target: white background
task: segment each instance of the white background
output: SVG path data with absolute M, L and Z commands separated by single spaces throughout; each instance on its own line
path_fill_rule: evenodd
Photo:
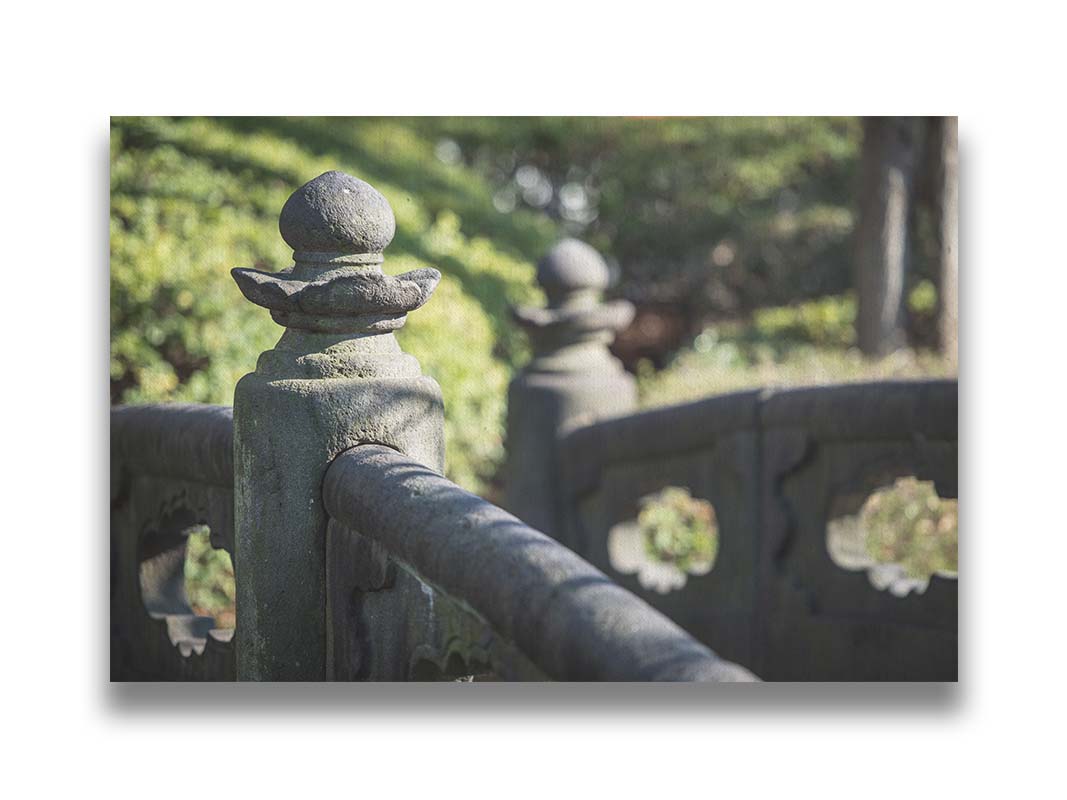
M 2 679 L 4 794 L 10 797 L 102 792 L 109 797 L 308 797 L 333 792 L 429 797 L 916 796 L 963 793 L 1024 798 L 1059 794 L 1063 787 L 1065 454 L 1062 344 L 1065 317 L 1064 25 L 1052 3 L 710 3 L 590 4 L 545 2 L 412 4 L 226 3 L 8 4 L 2 35 L 4 283 L 3 382 L 4 619 Z M 961 680 L 958 688 L 799 686 L 715 687 L 526 686 L 354 687 L 177 686 L 139 691 L 110 687 L 107 680 L 108 114 L 958 114 L 961 118 Z

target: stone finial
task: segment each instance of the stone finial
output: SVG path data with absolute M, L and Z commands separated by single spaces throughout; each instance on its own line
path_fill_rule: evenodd
M 527 329 L 535 350 L 533 369 L 564 370 L 571 368 L 584 369 L 603 360 L 589 358 L 597 350 L 607 357 L 605 345 L 610 344 L 616 333 L 631 322 L 634 312 L 633 306 L 624 299 L 603 303 L 600 298 L 610 282 L 610 272 L 605 261 L 593 247 L 575 239 L 565 239 L 554 246 L 538 264 L 537 279 L 549 300 L 546 308 L 518 308 L 513 311 L 516 320 Z
M 529 334 L 534 356 L 509 385 L 507 451 L 506 507 L 527 523 L 577 548 L 581 542 L 572 538 L 564 519 L 565 496 L 560 485 L 559 439 L 566 431 L 608 416 L 632 412 L 636 406 L 636 383 L 608 349 L 618 331 L 631 322 L 635 308 L 623 299 L 605 303 L 601 296 L 610 283 L 610 270 L 601 255 L 588 244 L 568 238 L 555 245 L 538 264 L 537 279 L 548 297 L 548 307 L 515 309 L 513 313 Z
M 565 239 L 553 247 L 540 261 L 537 268 L 537 279 L 549 298 L 550 305 L 558 305 L 577 293 L 588 292 L 600 293 L 610 285 L 610 272 L 607 264 L 599 253 L 589 245 L 576 239 Z
M 383 251 L 395 234 L 395 219 L 388 201 L 368 183 L 339 171 L 328 171 L 302 186 L 291 195 L 282 210 L 279 221 L 281 236 L 294 250 L 294 266 L 274 274 L 244 267 L 231 270 L 234 278 L 247 300 L 269 309 L 275 322 L 287 328 L 320 333 L 345 333 L 382 332 L 401 328 L 408 313 L 426 303 L 440 279 L 440 272 L 431 268 L 414 270 L 395 277 L 382 274 Z
M 330 463 L 343 451 L 370 442 L 390 447 L 434 469 L 444 470 L 444 412 L 440 386 L 422 373 L 416 357 L 404 353 L 392 331 L 402 326 L 407 313 L 425 304 L 441 277 L 435 269 L 419 269 L 395 277 L 382 273 L 383 251 L 395 233 L 395 220 L 387 200 L 366 182 L 336 171 L 323 174 L 293 192 L 281 212 L 278 228 L 293 250 L 294 265 L 277 273 L 235 268 L 231 274 L 248 300 L 266 308 L 285 330 L 273 348 L 260 354 L 255 370 L 240 379 L 233 395 L 235 561 L 242 576 L 238 582 L 236 656 L 239 680 L 323 680 L 333 676 L 336 664 L 329 654 L 334 633 L 352 622 L 337 595 L 328 595 L 328 564 L 336 576 L 350 574 L 337 563 L 354 564 L 350 538 L 335 539 L 322 499 L 323 478 Z
M 279 218 L 279 228 L 282 238 L 293 248 L 295 261 L 303 261 L 354 264 L 380 263 L 383 259 L 382 253 L 395 234 L 395 217 L 387 199 L 369 184 L 348 174 L 336 170 L 324 173 L 296 190 L 285 203 Z

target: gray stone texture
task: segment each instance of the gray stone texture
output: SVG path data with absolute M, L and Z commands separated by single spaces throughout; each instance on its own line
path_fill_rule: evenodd
M 339 173 L 326 173 L 296 192 L 283 213 L 282 231 L 295 250 L 293 267 L 274 274 L 244 268 L 232 271 L 240 290 L 286 328 L 278 342 L 236 386 L 234 409 L 206 406 L 153 406 L 115 409 L 112 414 L 112 675 L 115 679 L 240 680 L 421 680 L 449 678 L 751 680 L 751 673 L 720 658 L 563 547 L 443 478 L 443 412 L 440 389 L 400 347 L 393 334 L 408 314 L 426 302 L 441 276 L 430 268 L 391 278 L 381 273 L 382 249 L 393 233 L 392 212 L 371 186 Z M 204 525 L 210 526 L 212 544 L 233 553 L 237 585 L 237 631 L 215 631 L 213 619 L 194 614 L 184 593 L 184 561 L 187 536 Z
M 111 415 L 111 546 L 110 677 L 117 681 L 232 681 L 235 677 L 235 657 L 231 631 L 216 630 L 213 618 L 196 615 L 185 595 L 184 577 L 186 539 L 191 531 L 205 525 L 210 528 L 212 546 L 233 552 L 233 508 L 232 412 L 229 407 L 194 405 L 153 405 L 113 408 Z
M 631 322 L 634 308 L 625 301 L 603 303 L 600 296 L 609 283 L 610 272 L 602 257 L 588 244 L 569 238 L 556 245 L 538 264 L 537 278 L 548 298 L 548 308 L 516 308 L 514 317 L 529 332 L 534 358 L 511 382 L 508 395 L 506 507 L 530 525 L 569 544 L 561 524 L 556 446 L 560 436 L 569 428 L 631 411 L 636 407 L 636 383 L 607 349 L 617 332 Z
M 750 672 L 724 661 L 571 552 L 486 501 L 460 489 L 432 469 L 389 447 L 361 444 L 332 460 L 321 488 L 328 517 L 325 551 L 326 678 L 330 680 L 549 680 L 752 680 Z M 175 405 L 116 408 L 112 413 L 112 598 L 111 673 L 114 680 L 232 680 L 236 677 L 233 632 L 216 630 L 212 618 L 195 615 L 184 592 L 185 537 L 200 525 L 210 526 L 213 545 L 234 553 L 233 415 L 227 407 Z M 283 562 L 276 573 L 282 577 L 298 569 Z M 248 571 L 238 566 L 238 585 L 243 587 Z
M 296 253 L 333 254 L 339 256 L 364 255 L 380 255 L 392 240 L 395 233 L 395 218 L 387 200 L 368 183 L 339 171 L 329 171 L 302 186 L 289 197 L 280 214 L 279 229 L 282 237 Z
M 898 597 L 872 589 L 864 572 L 845 571 L 830 558 L 826 527 L 833 515 L 857 510 L 870 492 L 908 474 L 934 483 L 941 497 L 957 497 L 957 385 L 955 381 L 915 381 L 742 392 L 613 419 L 569 431 L 561 441 L 558 468 L 563 489 L 564 536 L 584 558 L 670 617 L 725 658 L 744 664 L 766 680 L 955 680 L 957 676 L 957 581 L 935 575 L 925 593 Z M 641 587 L 636 578 L 613 570 L 607 546 L 610 529 L 637 517 L 637 499 L 670 485 L 681 486 L 713 504 L 720 528 L 719 554 L 710 575 L 690 576 L 682 589 L 663 595 Z
M 392 332 L 403 324 L 406 313 L 425 303 L 440 277 L 436 270 L 420 270 L 393 278 L 380 273 L 381 251 L 391 239 L 396 224 L 384 198 L 366 183 L 338 172 L 328 172 L 295 191 L 283 210 L 280 225 L 285 240 L 296 249 L 294 266 L 277 276 L 248 269 L 234 270 L 234 278 L 248 299 L 267 308 L 286 330 L 274 349 L 261 355 L 256 371 L 242 378 L 235 391 L 234 414 L 236 561 L 238 597 L 237 670 L 242 680 L 324 680 L 327 676 L 326 555 L 328 519 L 320 496 L 327 465 L 340 453 L 363 442 L 387 445 L 439 470 L 443 467 L 443 404 L 437 383 L 421 374 L 417 360 L 401 351 Z
M 897 597 L 871 589 L 864 574 L 840 569 L 830 558 L 825 534 L 829 515 L 858 508 L 869 492 L 905 474 L 932 481 L 943 497 L 957 496 L 957 387 L 954 381 L 891 383 L 735 394 L 637 414 L 632 382 L 606 348 L 633 311 L 624 303 L 601 303 L 609 272 L 595 251 L 576 241 L 561 242 L 538 266 L 549 307 L 515 312 L 531 333 L 535 358 L 511 386 L 509 503 L 515 511 L 577 550 L 577 555 L 524 522 L 443 479 L 443 413 L 440 389 L 399 346 L 392 332 L 429 298 L 440 276 L 434 269 L 386 277 L 379 267 L 394 226 L 388 206 L 372 187 L 340 173 L 326 173 L 297 191 L 283 213 L 282 232 L 296 249 L 293 266 L 277 274 L 235 269 L 240 290 L 287 329 L 237 387 L 234 407 L 150 406 L 113 409 L 111 420 L 111 675 L 115 680 L 263 680 L 500 678 L 510 680 L 750 680 L 753 675 L 720 655 L 775 680 L 951 680 L 956 678 L 957 583 L 934 576 L 926 593 Z M 643 591 L 631 576 L 613 574 L 604 542 L 611 527 L 634 518 L 637 499 L 667 485 L 685 486 L 715 505 L 722 540 L 714 569 L 666 596 Z M 186 536 L 202 524 L 210 527 L 212 544 L 234 554 L 238 589 L 238 628 L 234 640 L 190 608 L 182 580 Z
M 419 634 L 426 639 L 434 627 L 448 627 L 461 607 L 474 614 L 491 637 L 465 637 L 479 646 L 484 666 L 501 679 L 537 676 L 511 673 L 507 665 L 515 663 L 515 649 L 545 677 L 557 680 L 607 681 L 611 680 L 752 681 L 749 671 L 724 661 L 677 626 L 569 550 L 490 503 L 458 487 L 430 469 L 388 447 L 369 445 L 353 448 L 337 458 L 328 471 L 324 486 L 325 504 L 332 518 L 354 530 L 363 531 L 422 582 L 423 593 L 448 599 L 459 607 L 436 610 L 434 624 Z M 383 607 L 373 619 L 382 632 L 401 630 L 410 614 L 398 617 Z M 372 647 L 373 639 L 362 644 L 372 659 L 393 648 Z M 469 650 L 452 651 L 471 662 Z M 382 569 L 378 589 L 389 580 Z

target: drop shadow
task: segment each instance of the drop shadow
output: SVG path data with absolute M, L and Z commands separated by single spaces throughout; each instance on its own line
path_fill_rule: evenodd
M 352 715 L 417 716 L 438 712 L 501 718 L 517 711 L 542 718 L 591 714 L 611 716 L 646 717 L 668 714 L 677 716 L 736 715 L 754 718 L 809 713 L 842 718 L 867 717 L 871 715 L 948 717 L 964 709 L 964 688 L 953 683 L 879 684 L 782 683 L 770 684 L 512 683 L 417 683 L 335 684 L 315 683 L 307 684 L 111 684 L 104 692 L 105 711 L 116 716 L 156 715 L 205 716 L 219 715 L 346 716 Z

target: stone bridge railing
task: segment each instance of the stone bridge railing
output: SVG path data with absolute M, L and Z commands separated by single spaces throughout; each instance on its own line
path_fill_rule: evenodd
M 331 678 L 388 680 L 411 670 L 415 677 L 454 677 L 485 674 L 506 679 L 537 680 L 735 680 L 750 677 L 744 670 L 722 661 L 663 616 L 606 577 L 574 553 L 490 503 L 457 487 L 434 471 L 385 446 L 365 445 L 350 449 L 336 459 L 327 473 L 324 494 L 331 519 L 328 536 L 327 604 L 332 647 Z M 359 614 L 348 613 L 354 596 Z
M 955 528 L 958 446 L 956 381 L 918 381 L 743 392 L 637 414 L 633 382 L 606 350 L 615 330 L 629 317 L 626 304 L 598 305 L 597 296 L 607 285 L 608 269 L 593 249 L 572 240 L 559 246 L 542 261 L 537 274 L 549 298 L 549 307 L 517 313 L 532 333 L 535 357 L 510 387 L 508 507 L 584 557 L 726 657 L 748 666 L 766 680 L 956 680 L 957 671 L 957 586 L 954 574 L 912 575 L 901 565 L 875 559 L 861 511 L 903 496 L 913 505 L 949 503 L 941 520 Z M 714 523 L 716 553 L 711 564 L 656 559 L 640 517 L 664 490 Z M 920 549 L 937 542 L 931 519 L 926 534 L 910 544 Z M 913 507 L 887 523 L 903 528 Z
M 443 408 L 439 388 L 400 347 L 392 333 L 429 298 L 440 276 L 429 268 L 390 278 L 379 268 L 395 224 L 387 203 L 371 186 L 341 173 L 326 173 L 295 192 L 281 213 L 280 232 L 294 250 L 294 266 L 279 273 L 233 270 L 240 289 L 286 329 L 278 343 L 236 387 L 234 407 L 153 405 L 112 411 L 112 672 L 114 679 L 379 680 L 464 678 L 594 680 L 748 680 L 753 676 L 785 680 L 954 680 L 957 673 L 957 596 L 955 574 L 942 564 L 922 573 L 878 555 L 887 548 L 865 527 L 903 496 L 904 518 L 923 516 L 911 547 L 928 550 L 944 522 L 955 536 L 955 513 L 937 509 L 957 496 L 957 389 L 955 381 L 909 382 L 739 393 L 637 414 L 635 384 L 606 349 L 633 311 L 625 302 L 601 304 L 608 268 L 592 248 L 571 240 L 560 244 L 538 266 L 549 307 L 516 312 L 533 340 L 534 358 L 509 389 L 508 513 L 443 479 Z M 211 617 L 195 615 L 184 592 L 186 537 L 206 527 L 213 546 L 233 554 L 237 589 L 237 630 L 219 630 Z M 658 502 L 676 524 L 707 527 L 701 543 L 666 541 L 693 550 L 665 558 L 646 531 Z
M 392 333 L 429 298 L 440 276 L 430 268 L 392 277 L 381 273 L 382 252 L 394 234 L 394 219 L 386 200 L 368 184 L 332 171 L 294 192 L 279 218 L 282 236 L 294 249 L 294 266 L 280 273 L 235 269 L 234 278 L 248 299 L 267 308 L 286 332 L 237 386 L 233 409 L 209 406 L 125 407 L 112 411 L 112 678 L 123 680 L 390 680 L 477 677 L 511 680 L 752 680 L 749 671 L 721 659 L 675 624 L 557 542 L 443 478 L 443 410 L 439 388 L 398 345 Z M 187 537 L 207 525 L 212 545 L 233 555 L 237 592 L 237 629 L 225 632 L 190 608 L 183 581 Z
M 218 406 L 171 405 L 116 408 L 111 412 L 111 676 L 113 680 L 233 680 L 236 674 L 231 629 L 217 629 L 214 617 L 195 615 L 185 589 L 185 563 L 188 536 L 205 526 L 209 528 L 211 545 L 234 554 L 233 431 L 231 408 Z

